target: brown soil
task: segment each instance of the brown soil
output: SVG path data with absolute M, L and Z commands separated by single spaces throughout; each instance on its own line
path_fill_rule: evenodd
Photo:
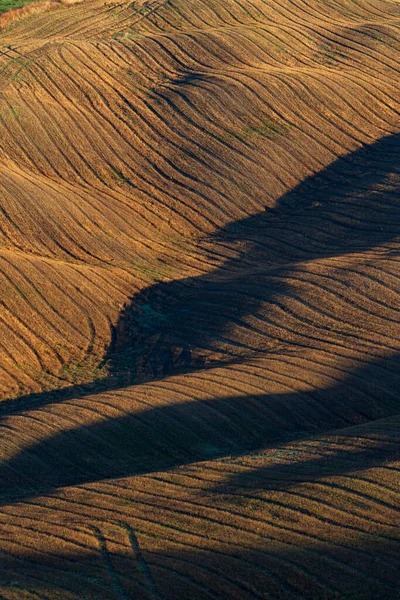
M 400 227 L 400 4 L 388 1 L 312 0 L 155 0 L 117 3 L 93 0 L 49 12 L 30 15 L 0 34 L 0 269 L 1 273 L 0 354 L 1 486 L 0 599 L 152 599 L 393 600 L 398 590 L 399 430 L 400 368 L 399 253 Z

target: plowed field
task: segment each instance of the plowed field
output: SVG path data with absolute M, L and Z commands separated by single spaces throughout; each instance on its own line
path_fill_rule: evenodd
M 88 0 L 34 8 L 0 27 L 0 600 L 262 600 L 395 600 L 399 591 L 400 278 L 400 2 L 387 0 L 140 0 L 127 2 Z

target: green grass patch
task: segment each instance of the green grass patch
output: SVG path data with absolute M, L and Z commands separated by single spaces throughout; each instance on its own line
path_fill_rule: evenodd
M 244 130 L 245 135 L 251 135 L 255 134 L 270 138 L 287 133 L 288 129 L 287 125 L 283 123 L 262 121 L 261 125 L 255 126 L 249 126 Z
M 25 5 L 33 2 L 35 0 L 0 0 L 0 14 L 8 11 L 15 8 L 19 8 L 25 6 Z

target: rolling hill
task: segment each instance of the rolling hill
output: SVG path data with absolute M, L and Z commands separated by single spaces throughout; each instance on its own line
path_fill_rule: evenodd
M 393 600 L 399 590 L 400 276 L 400 3 L 387 0 L 164 0 L 119 2 L 88 0 L 30 13 L 0 31 L 0 269 L 1 273 L 0 352 L 0 516 L 0 598 L 10 600 L 252 599 Z

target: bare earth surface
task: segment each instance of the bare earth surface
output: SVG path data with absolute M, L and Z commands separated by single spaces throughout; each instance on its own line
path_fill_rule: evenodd
M 303 600 L 393 600 L 399 597 L 400 269 L 400 2 L 377 0 L 137 0 L 133 2 L 89 1 L 26 17 L 0 34 L 0 432 L 0 600 Z

